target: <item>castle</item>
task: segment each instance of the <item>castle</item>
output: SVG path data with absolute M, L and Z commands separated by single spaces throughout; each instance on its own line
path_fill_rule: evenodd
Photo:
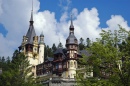
M 24 35 L 23 38 L 21 45 L 19 47 L 19 51 L 23 52 L 27 58 L 30 64 L 33 68 L 32 69 L 32 73 L 33 73 L 35 77 L 43 77 L 42 83 L 51 86 L 58 86 L 56 85 L 66 86 L 67 83 L 67 86 L 72 86 L 76 85 L 75 81 L 76 71 L 78 67 L 78 62 L 79 58 L 82 58 L 81 54 L 79 54 L 78 47 L 78 41 L 74 34 L 74 27 L 72 19 L 72 16 L 71 19 L 71 23 L 69 29 L 69 35 L 67 39 L 66 40 L 66 45 L 65 43 L 66 48 L 57 47 L 59 48 L 54 52 L 54 56 L 52 57 L 47 57 L 46 61 L 45 59 L 44 61 L 44 36 L 42 32 L 40 36 L 38 36 L 36 35 L 33 23 L 34 23 L 33 18 L 33 12 L 32 10 L 31 15 L 29 28 L 25 37 Z M 80 53 L 82 53 L 81 51 Z M 91 75 L 93 75 L 92 73 Z

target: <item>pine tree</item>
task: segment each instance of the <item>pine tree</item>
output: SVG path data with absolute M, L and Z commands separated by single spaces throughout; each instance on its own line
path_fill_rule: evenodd
M 25 57 L 23 53 L 14 52 L 13 58 L 8 68 L 8 70 L 3 71 L 3 72 L 0 76 L 0 86 L 38 86 L 40 85 L 35 83 L 36 81 L 36 80 L 33 76 L 31 70 L 32 70 L 31 66 L 30 66 L 28 61 L 26 57 Z
M 84 40 L 81 36 L 79 46 L 79 50 L 81 50 L 85 49 L 85 46 L 83 42 L 84 42 Z
M 53 43 L 52 48 L 53 54 L 55 52 L 57 48 L 56 47 L 55 43 Z
M 59 48 L 63 48 L 63 46 L 61 42 L 60 42 L 57 47 Z

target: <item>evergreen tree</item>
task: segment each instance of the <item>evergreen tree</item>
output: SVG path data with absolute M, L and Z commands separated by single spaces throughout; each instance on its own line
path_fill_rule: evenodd
M 8 55 L 6 63 L 8 64 L 12 61 L 10 61 L 10 57 Z
M 0 68 L 2 68 L 2 60 L 0 56 Z
M 63 48 L 63 46 L 61 42 L 58 44 L 58 48 Z
M 36 82 L 35 84 L 36 80 L 32 75 L 32 74 L 31 70 L 32 70 L 31 66 L 30 66 L 28 61 L 26 57 L 25 57 L 23 53 L 15 53 L 13 56 L 13 58 L 10 64 L 9 66 L 8 64 L 8 69 L 4 70 L 2 74 L 0 76 L 0 86 L 39 86 L 39 84 L 36 84 Z
M 91 42 L 89 38 L 86 39 L 87 47 L 90 47 L 90 42 Z
M 6 62 L 5 61 L 5 57 L 3 55 L 2 59 L 2 63 Z
M 81 50 L 85 49 L 85 46 L 83 42 L 84 42 L 84 40 L 81 36 L 79 46 L 79 50 Z
M 54 42 L 52 48 L 53 54 L 55 52 L 57 48 L 56 47 L 55 43 Z
M 47 45 L 45 45 L 45 50 L 44 54 L 45 56 L 44 57 L 46 58 L 44 58 L 46 61 L 47 57 L 53 57 L 53 52 L 52 48 L 51 48 Z
M 1 55 L 0 57 L 0 63 L 2 60 Z

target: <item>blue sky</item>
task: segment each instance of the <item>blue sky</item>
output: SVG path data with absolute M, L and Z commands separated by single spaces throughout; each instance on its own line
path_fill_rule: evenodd
M 45 37 L 45 44 L 52 46 L 53 43 L 58 44 L 60 38 L 60 40 L 65 46 L 65 41 L 69 33 L 70 17 L 71 13 L 73 16 L 73 20 L 75 28 L 75 35 L 78 39 L 82 36 L 85 40 L 88 36 L 91 40 L 93 40 L 97 37 L 101 37 L 99 35 L 101 29 L 105 29 L 112 30 L 118 29 L 118 28 L 117 24 L 121 24 L 120 25 L 128 30 L 130 29 L 130 9 L 129 11 L 130 5 L 130 1 L 126 0 L 75 0 L 33 0 L 34 16 L 34 24 L 35 30 L 38 36 L 39 36 L 42 31 Z M 15 49 L 18 49 L 18 46 L 21 45 L 23 35 L 26 35 L 29 26 L 29 22 L 31 10 L 32 0 L 0 0 L 0 38 L 1 42 L 0 49 L 0 56 L 11 56 Z
M 94 7 L 98 9 L 100 20 L 101 24 L 99 25 L 102 27 L 106 27 L 106 22 L 109 18 L 110 20 L 111 15 L 121 15 L 123 17 L 127 20 L 129 25 L 130 25 L 130 9 L 129 11 L 130 5 L 130 1 L 128 0 L 99 0 L 101 1 L 95 0 L 71 0 L 71 3 L 70 3 L 68 12 L 70 13 L 70 12 L 73 8 L 77 8 L 79 12 L 83 10 L 85 8 L 86 8 L 90 9 Z M 58 21 L 60 17 L 64 10 L 61 8 L 59 4 L 61 3 L 59 2 L 61 1 L 57 0 L 54 2 L 51 1 L 53 0 L 40 0 L 41 4 L 40 2 L 41 6 L 40 4 L 40 10 L 38 11 L 49 10 L 53 12 L 56 12 L 56 17 Z M 64 6 L 68 5 L 67 4 L 67 0 L 61 0 L 66 3 L 63 3 Z

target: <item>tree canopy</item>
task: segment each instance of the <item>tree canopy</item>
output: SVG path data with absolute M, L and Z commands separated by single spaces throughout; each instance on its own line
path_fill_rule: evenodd
M 93 77 L 89 77 L 85 76 L 86 77 L 80 76 L 81 70 L 79 71 L 77 71 L 77 82 L 79 82 L 78 84 L 82 86 L 130 86 L 130 32 L 126 30 L 120 26 L 118 27 L 120 28 L 119 30 L 111 31 L 102 30 L 102 31 L 100 34 L 101 38 L 97 38 L 96 42 L 93 42 L 90 47 L 87 47 L 86 50 L 92 55 L 88 56 L 83 55 L 83 57 L 80 62 L 81 63 L 82 63 L 85 68 L 83 69 L 85 70 L 81 71 L 87 74 L 88 73 L 93 72 Z
M 31 73 L 32 68 L 31 68 L 29 63 L 27 59 L 27 57 L 25 57 L 23 53 L 20 53 L 16 50 L 13 55 L 12 60 L 12 61 L 9 60 L 9 56 L 7 59 L 7 61 L 2 62 L 2 67 L 1 65 L 2 70 L 2 74 L 0 76 L 0 86 L 40 86 L 40 85 L 36 83 L 36 78 L 34 78 L 32 72 Z

